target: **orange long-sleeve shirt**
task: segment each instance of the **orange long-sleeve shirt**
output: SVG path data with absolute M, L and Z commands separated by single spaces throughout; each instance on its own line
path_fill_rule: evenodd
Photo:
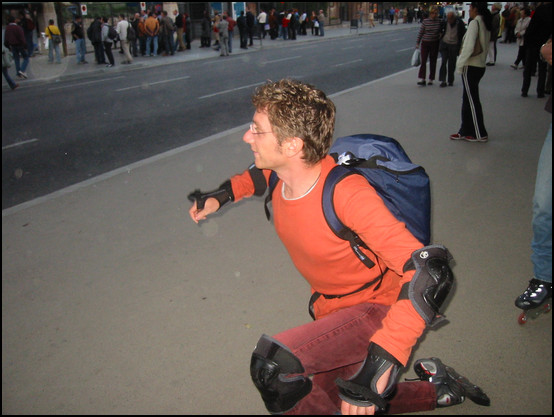
M 320 296 L 314 305 L 316 320 L 342 308 L 367 302 L 392 306 L 383 322 L 383 326 L 370 340 L 386 350 L 403 364 L 407 363 L 413 346 L 425 328 L 425 323 L 408 300 L 397 301 L 401 286 L 413 277 L 413 271 L 403 273 L 403 267 L 414 251 L 421 248 L 421 243 L 391 214 L 378 194 L 368 183 L 366 179 L 358 175 L 349 176 L 340 182 L 335 189 L 334 199 L 336 213 L 343 223 L 356 232 L 378 257 L 368 252 L 369 257 L 377 264 L 370 270 L 355 256 L 348 242 L 337 237 L 326 223 L 322 208 L 323 185 L 329 172 L 335 165 L 333 158 L 328 155 L 322 162 L 322 172 L 317 184 L 307 195 L 295 200 L 288 200 L 283 197 L 281 180 L 273 192 L 272 200 L 275 228 L 297 269 L 309 283 L 314 291 L 330 295 L 349 294 L 374 279 L 386 270 L 382 283 L 376 290 L 376 284 L 367 289 L 345 297 L 329 299 Z M 249 173 L 245 172 L 231 178 L 235 201 L 254 195 L 254 185 Z M 267 180 L 271 172 L 264 171 Z

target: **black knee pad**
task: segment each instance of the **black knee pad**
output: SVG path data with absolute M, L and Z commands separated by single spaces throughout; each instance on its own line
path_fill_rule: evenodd
M 305 371 L 299 359 L 285 346 L 266 335 L 262 335 L 252 355 L 250 369 L 252 380 L 259 391 L 269 412 L 279 414 L 290 410 L 303 398 L 311 392 L 312 384 L 311 380 L 300 374 Z

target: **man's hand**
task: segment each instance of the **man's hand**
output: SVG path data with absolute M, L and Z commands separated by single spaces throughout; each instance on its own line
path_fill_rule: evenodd
M 202 220 L 206 220 L 207 216 L 216 212 L 220 207 L 219 201 L 215 198 L 208 198 L 205 202 L 203 209 L 199 210 L 197 207 L 197 202 L 195 201 L 189 211 L 189 215 L 194 222 L 198 224 Z
M 375 406 L 367 407 L 362 407 L 353 405 L 348 403 L 344 401 L 342 401 L 341 407 L 341 411 L 342 415 L 374 415 L 375 413 Z
M 341 406 L 341 413 L 344 415 L 374 415 L 376 410 L 375 406 L 363 407 L 354 405 L 349 403 L 345 401 L 342 401 Z M 391 372 L 393 368 L 391 367 L 380 377 L 377 383 L 377 387 L 378 393 L 382 393 L 385 389 L 388 383 L 390 376 Z

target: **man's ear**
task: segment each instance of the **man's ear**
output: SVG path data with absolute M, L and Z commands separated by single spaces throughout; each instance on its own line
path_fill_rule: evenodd
M 288 157 L 293 157 L 302 152 L 304 146 L 304 142 L 301 138 L 297 137 L 293 137 L 285 140 L 282 147 L 283 150 Z

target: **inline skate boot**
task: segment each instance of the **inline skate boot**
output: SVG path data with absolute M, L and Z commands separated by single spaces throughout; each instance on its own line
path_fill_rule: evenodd
M 515 306 L 523 310 L 518 319 L 518 322 L 522 325 L 526 323 L 529 318 L 534 319 L 540 315 L 551 311 L 552 283 L 550 282 L 544 281 L 534 278 L 529 281 L 529 286 L 515 301 Z
M 428 381 L 434 384 L 437 392 L 437 407 L 446 407 L 462 403 L 467 397 L 477 404 L 484 406 L 490 406 L 490 400 L 483 390 L 458 373 L 452 368 L 443 364 L 441 360 L 432 356 L 431 358 L 421 359 L 417 360 L 414 364 L 414 369 L 420 380 Z

